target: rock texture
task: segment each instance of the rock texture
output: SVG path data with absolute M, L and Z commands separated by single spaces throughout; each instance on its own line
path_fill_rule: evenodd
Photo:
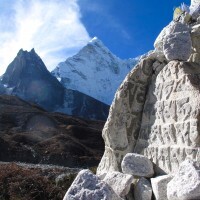
M 126 174 L 130 174 L 137 177 L 152 177 L 154 173 L 153 166 L 152 162 L 147 158 L 145 156 L 133 153 L 130 153 L 126 154 L 122 161 L 121 168 L 122 166 L 122 172 Z
M 109 116 L 103 130 L 103 136 L 105 143 L 105 150 L 104 155 L 99 165 L 97 170 L 97 174 L 103 176 L 109 171 L 117 171 L 121 169 L 121 162 L 126 153 L 133 152 L 134 147 L 139 134 L 140 127 L 142 116 L 142 112 L 145 101 L 146 93 L 148 89 L 148 85 L 151 79 L 151 76 L 153 72 L 152 68 L 154 61 L 153 57 L 152 59 L 143 59 L 127 76 L 115 95 L 115 97 L 109 112 Z
M 167 194 L 167 184 L 171 181 L 173 177 L 170 175 L 162 175 L 164 176 L 160 176 L 155 178 L 151 178 L 151 183 L 154 195 L 155 195 L 156 200 L 166 200 L 168 199 Z M 170 198 L 169 200 L 171 200 Z
M 196 200 L 200 199 L 200 163 L 195 162 L 188 160 L 187 160 L 182 163 L 181 164 L 179 170 L 173 179 L 168 183 L 167 188 L 167 196 L 169 200 Z
M 169 61 L 173 60 L 177 60 L 186 61 L 190 57 L 192 45 L 190 33 L 190 29 L 188 26 L 188 25 L 180 23 L 181 22 L 172 22 L 168 29 L 167 28 L 166 34 L 163 41 L 163 51 L 165 56 Z M 183 47 L 184 45 L 184 49 Z
M 152 188 L 150 182 L 145 178 L 143 177 L 139 179 L 139 180 L 135 186 L 134 190 L 134 194 L 135 200 L 151 200 L 152 198 Z
M 198 100 L 200 97 L 199 76 L 200 78 L 200 67 L 198 64 L 185 62 L 172 61 L 162 69 L 156 78 L 152 80 L 149 86 L 149 89 L 143 112 L 141 127 L 136 147 L 135 152 L 143 154 L 153 161 L 160 168 L 167 173 L 177 171 L 180 163 L 184 161 L 187 158 L 199 161 L 200 157 L 200 142 L 199 127 L 200 105 Z
M 82 170 L 78 175 L 65 195 L 64 199 L 63 200 L 102 200 L 102 199 L 109 200 L 122 200 L 112 189 L 108 184 L 103 181 L 101 181 L 98 177 L 93 174 L 88 170 Z
M 134 177 L 132 175 L 120 173 L 121 172 L 111 172 L 110 174 L 109 172 L 103 180 L 104 181 L 110 186 L 111 186 L 113 190 L 114 190 L 116 194 L 123 198 L 129 193 L 131 184 L 134 182 Z

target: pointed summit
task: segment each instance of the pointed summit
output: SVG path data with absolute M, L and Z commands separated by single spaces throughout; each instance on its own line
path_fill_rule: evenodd
M 91 43 L 99 43 L 103 44 L 102 41 L 95 36 L 96 37 L 94 37 L 88 42 Z
M 62 105 L 63 101 L 64 89 L 62 85 L 57 81 L 57 79 L 50 74 L 40 57 L 37 54 L 33 48 L 30 52 L 20 49 L 15 59 L 11 62 L 2 78 L 2 83 L 7 85 L 9 88 L 13 88 L 14 94 L 26 100 L 29 100 L 33 102 L 37 103 L 47 109 L 52 109 L 56 105 Z
M 53 75 L 57 77 L 66 88 L 76 90 L 83 93 L 93 97 L 98 100 L 107 104 L 110 104 L 114 96 L 115 92 L 126 75 L 135 64 L 137 63 L 138 59 L 123 60 L 114 55 L 103 43 L 101 40 L 95 37 L 89 41 L 87 45 L 80 50 L 77 54 L 69 58 L 64 62 L 59 63 L 57 67 L 52 72 Z

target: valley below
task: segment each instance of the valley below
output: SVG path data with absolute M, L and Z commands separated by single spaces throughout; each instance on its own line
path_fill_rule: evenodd
M 48 112 L 36 105 L 25 101 L 15 96 L 5 95 L 0 95 L 0 175 L 0 199 L 23 199 L 62 199 L 66 191 L 79 171 L 84 168 L 88 168 L 95 171 L 98 164 L 103 154 L 104 148 L 104 143 L 101 134 L 104 125 L 104 121 L 95 121 L 74 117 L 59 113 Z

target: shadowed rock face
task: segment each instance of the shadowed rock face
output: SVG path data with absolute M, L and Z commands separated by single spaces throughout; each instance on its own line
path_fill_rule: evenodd
M 104 123 L 103 121 L 90 121 L 72 117 L 59 113 L 50 113 L 45 111 L 36 105 L 30 104 L 14 96 L 0 95 L 0 161 L 17 161 L 33 163 L 41 163 L 61 165 L 71 167 L 85 167 L 96 166 L 99 162 L 104 150 L 104 145 L 101 133 Z
M 0 83 L 0 94 L 8 94 L 15 95 L 21 98 L 30 102 L 36 103 L 44 108 L 49 111 L 57 111 L 71 115 L 76 116 L 83 117 L 89 119 L 106 120 L 109 110 L 109 106 L 89 96 L 77 91 L 69 89 L 65 89 L 61 84 L 55 77 L 50 74 L 40 57 L 35 53 L 34 48 L 29 52 L 20 50 L 16 57 L 13 61 L 8 67 L 5 73 L 2 77 L 2 81 Z
M 35 53 L 34 48 L 29 52 L 21 50 L 18 53 L 16 57 L 8 67 L 2 79 L 2 83 L 8 85 L 6 86 L 13 89 L 13 93 L 26 100 L 29 100 L 38 104 L 44 107 L 45 109 L 52 110 L 56 107 L 63 105 L 64 95 L 64 89 L 62 85 L 58 82 L 56 78 L 51 75 L 46 68 L 46 67 L 40 57 Z

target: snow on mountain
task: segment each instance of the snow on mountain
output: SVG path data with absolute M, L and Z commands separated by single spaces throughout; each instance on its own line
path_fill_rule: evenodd
M 123 60 L 114 55 L 97 37 L 95 37 L 84 47 L 74 56 L 69 58 L 64 62 L 59 63 L 57 67 L 51 72 L 66 88 L 76 90 L 88 95 L 98 100 L 107 104 L 111 104 L 115 93 L 120 84 L 127 74 L 139 60 L 139 58 Z
M 5 73 L 0 79 L 0 95 L 5 94 L 14 95 L 19 97 L 26 101 L 36 103 L 44 108 L 49 111 L 58 111 L 66 114 L 85 118 L 90 119 L 102 120 L 106 120 L 107 116 L 108 116 L 109 106 L 87 95 L 75 90 L 69 89 L 64 88 L 62 84 L 48 71 L 45 65 L 42 60 L 33 49 L 29 52 L 21 49 L 15 58 L 10 64 L 7 69 Z

